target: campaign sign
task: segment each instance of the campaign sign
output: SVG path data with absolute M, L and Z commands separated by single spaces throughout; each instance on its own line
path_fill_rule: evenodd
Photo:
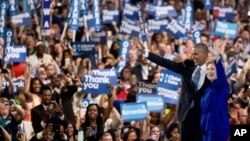
M 27 12 L 23 12 L 25 13 L 21 13 L 17 15 L 11 17 L 11 21 L 18 27 L 23 26 L 28 26 L 32 24 L 32 22 L 31 15 Z
M 87 27 L 90 28 L 95 28 L 95 22 L 94 15 L 92 14 L 88 14 L 86 18 L 87 18 Z
M 137 89 L 138 88 L 137 92 L 139 93 L 137 94 L 155 94 L 157 87 L 157 85 L 155 84 L 142 81 L 138 81 L 138 85 Z
M 230 61 L 230 62 L 226 69 L 226 74 L 227 78 L 230 78 L 232 74 L 237 73 L 237 68 L 236 57 L 233 57 Z
M 136 37 L 139 37 L 140 33 L 140 26 L 136 25 L 137 24 L 132 24 L 132 23 L 127 21 L 123 19 L 122 22 L 120 29 L 120 33 L 123 34 L 127 35 L 126 34 Z
M 138 7 L 130 5 L 131 4 L 126 3 L 124 8 L 123 11 L 123 17 L 126 17 L 127 19 L 134 20 L 138 20 L 138 9 L 139 11 Z
M 148 20 L 148 31 L 154 33 L 161 33 L 165 31 L 167 27 L 168 21 L 166 20 Z
M 148 2 L 147 2 L 146 6 L 146 10 L 149 15 L 154 16 L 155 14 L 155 6 L 152 4 Z
M 131 121 L 144 120 L 146 119 L 148 114 L 148 110 L 146 102 L 142 102 L 138 103 L 121 103 L 121 114 L 123 118 L 124 121 L 127 122 Z
M 43 0 L 42 11 L 42 20 L 41 18 L 42 26 L 42 35 L 45 36 L 49 36 L 50 34 L 50 0 Z
M 207 10 L 212 10 L 213 8 L 213 0 L 203 0 L 204 9 Z
M 105 70 L 93 70 L 92 74 L 90 75 L 84 75 L 83 80 L 83 93 L 103 94 L 107 94 L 110 93 L 109 83 L 110 84 L 112 84 L 112 86 L 116 86 L 117 84 L 117 78 L 115 70 L 111 69 L 107 69 Z
M 121 71 L 126 64 L 126 63 L 128 59 L 128 54 L 130 47 L 130 42 L 129 40 L 125 40 L 125 39 L 121 41 L 120 49 L 119 52 L 119 56 L 120 56 L 124 59 L 120 61 L 119 62 L 116 69 L 117 71 L 117 75 L 119 76 Z
M 192 32 L 193 38 L 194 43 L 196 44 L 201 43 L 201 32 L 198 28 L 197 30 L 195 30 Z
M 237 34 L 238 26 L 237 24 L 233 23 L 226 22 L 216 21 L 215 32 L 214 31 L 215 36 L 219 36 L 222 37 L 226 36 L 232 39 L 236 38 Z
M 79 19 L 80 11 L 80 4 L 78 0 L 72 0 L 71 5 L 71 11 L 69 15 L 70 15 L 69 20 L 70 18 L 69 23 L 69 25 L 70 29 L 75 30 L 79 29 L 78 28 Z
M 17 2 L 19 1 L 16 0 L 9 0 L 9 12 L 10 16 L 16 15 L 18 10 L 18 6 L 17 8 L 18 4 Z
M 92 103 L 92 100 L 88 98 L 84 98 L 83 100 L 82 98 L 82 104 L 80 110 L 80 117 L 83 118 L 85 117 L 86 112 L 88 105 Z
M 14 34 L 13 29 L 5 29 L 4 44 L 5 49 L 7 47 L 14 46 Z
M 5 2 L 1 1 L 0 4 L 0 9 L 1 7 L 0 12 L 0 37 L 4 37 L 4 31 L 6 22 L 7 8 L 7 2 Z
M 92 8 L 93 6 L 93 11 L 95 22 L 95 31 L 100 31 L 101 29 L 101 20 L 100 15 L 99 4 L 99 0 L 95 0 L 93 1 L 93 5 Z
M 27 51 L 26 46 L 18 45 L 20 46 L 12 46 L 6 47 L 5 51 L 5 55 L 9 58 L 8 62 L 10 63 L 15 62 L 25 62 L 26 58 L 26 55 Z
M 102 23 L 105 24 L 112 24 L 112 23 L 114 20 L 117 24 L 119 21 L 119 11 L 117 10 L 103 10 L 102 13 Z
M 193 11 L 194 13 L 192 3 L 191 4 L 190 0 L 187 0 L 187 2 L 184 7 L 185 12 L 184 17 L 184 25 L 185 29 L 190 31 L 192 29 L 193 21 Z
M 234 10 L 232 7 L 214 7 L 214 14 L 217 18 L 217 19 L 222 21 L 225 20 L 233 21 L 235 15 Z
M 18 89 L 22 87 L 24 87 L 25 83 L 25 80 L 23 79 L 13 79 L 12 81 L 14 85 L 14 93 L 17 92 Z M 9 86 L 9 82 L 5 80 L 3 82 L 3 87 L 5 88 Z
M 27 5 L 29 13 L 35 14 L 34 13 L 36 12 L 36 8 L 34 2 L 34 0 L 27 0 Z
M 103 45 L 107 43 L 107 39 L 105 31 L 100 31 L 102 32 L 93 32 L 91 36 L 91 39 L 90 40 L 95 43 L 102 44 L 103 44 Z
M 155 9 L 155 18 L 158 19 L 163 19 L 167 17 L 176 17 L 177 15 L 177 13 L 173 6 L 169 6 L 171 5 L 167 6 L 157 6 L 153 9 Z
M 180 88 L 181 79 L 181 75 L 180 75 L 169 70 L 162 70 L 161 72 L 161 76 L 160 80 L 157 85 L 158 87 L 156 92 L 158 96 L 163 96 L 163 99 L 165 103 L 173 104 L 177 104 L 177 103 L 179 99 L 178 89 Z
M 95 52 L 95 43 L 93 42 L 76 42 L 74 43 L 73 44 L 73 48 L 75 49 L 74 56 L 88 55 L 93 54 L 94 56 Z
M 147 103 L 147 107 L 149 112 L 161 112 L 163 110 L 164 106 L 164 102 L 162 96 L 154 95 L 137 95 L 136 100 L 136 102 L 145 102 Z
M 185 37 L 186 35 L 185 36 L 186 32 L 186 29 L 178 23 L 175 19 L 171 19 L 168 23 L 167 27 L 166 28 L 167 32 L 168 32 L 172 35 L 177 38 Z
M 83 15 L 88 15 L 88 4 L 86 0 L 80 0 L 80 17 L 85 16 Z

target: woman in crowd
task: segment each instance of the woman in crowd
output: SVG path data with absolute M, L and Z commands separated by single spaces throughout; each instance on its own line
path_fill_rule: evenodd
M 84 132 L 85 138 L 88 141 L 98 141 L 98 139 L 101 135 L 103 132 L 103 120 L 101 114 L 101 108 L 96 104 L 91 104 L 89 105 L 88 105 L 85 117 L 85 123 L 82 124 L 82 128 Z
M 75 132 L 77 132 L 76 128 L 73 123 L 68 123 L 66 129 L 66 133 L 68 140 L 69 141 L 75 141 L 75 134 L 78 134 Z
M 227 80 L 227 79 L 223 65 L 221 60 L 220 59 L 220 54 L 221 44 L 217 41 L 215 41 L 214 46 L 214 50 L 213 48 L 212 52 L 216 60 L 216 62 L 212 60 L 207 62 L 207 67 L 206 74 L 207 78 L 212 82 L 206 88 L 201 100 L 201 128 L 203 141 L 227 141 L 229 134 L 229 127 L 228 102 L 227 102 L 229 94 L 229 86 Z
M 168 128 L 166 134 L 168 141 L 179 141 L 180 137 L 180 132 L 179 125 L 176 123 L 172 123 Z

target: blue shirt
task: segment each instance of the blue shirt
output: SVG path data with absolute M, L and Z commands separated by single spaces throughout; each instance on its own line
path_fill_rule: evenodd
M 202 132 L 205 132 L 209 130 L 225 130 L 223 129 L 229 130 L 229 117 L 228 106 L 229 86 L 227 80 L 227 79 L 223 65 L 220 59 L 216 64 L 217 79 L 207 86 L 201 100 L 201 128 Z

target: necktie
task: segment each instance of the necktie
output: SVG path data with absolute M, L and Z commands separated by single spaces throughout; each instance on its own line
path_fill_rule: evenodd
M 198 85 L 201 73 L 201 68 L 199 67 L 195 73 L 192 79 L 192 80 L 194 84 L 196 92 L 198 89 Z

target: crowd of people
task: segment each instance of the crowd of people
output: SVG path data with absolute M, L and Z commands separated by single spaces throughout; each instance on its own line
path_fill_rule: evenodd
M 129 35 L 122 35 L 119 31 L 121 23 L 103 24 L 101 30 L 105 32 L 107 43 L 96 43 L 95 50 L 95 55 L 87 55 L 75 56 L 73 42 L 79 42 L 86 38 L 91 38 L 95 30 L 79 27 L 75 34 L 70 28 L 66 28 L 66 35 L 62 37 L 69 10 L 67 0 L 52 0 L 50 12 L 51 16 L 50 35 L 46 37 L 42 36 L 41 26 L 34 21 L 41 19 L 39 12 L 33 18 L 32 25 L 18 27 L 6 19 L 6 26 L 14 30 L 14 44 L 27 46 L 27 58 L 25 62 L 8 63 L 8 58 L 4 53 L 5 39 L 1 37 L 0 42 L 1 47 L 0 54 L 1 63 L 0 88 L 0 140 L 11 141 L 50 141 L 54 140 L 67 141 L 79 141 L 83 140 L 90 141 L 135 141 L 139 140 L 152 141 L 224 141 L 229 140 L 229 131 L 230 125 L 245 124 L 250 124 L 250 60 L 249 56 L 250 50 L 250 2 L 246 0 L 214 0 L 214 6 L 229 7 L 235 8 L 234 18 L 229 22 L 238 23 L 237 38 L 231 39 L 226 36 L 222 37 L 214 36 L 212 26 L 216 18 L 213 11 L 204 11 L 202 0 L 191 0 L 194 7 L 194 20 L 203 26 L 201 38 L 201 43 L 195 44 L 191 35 L 191 31 L 187 31 L 188 39 L 174 38 L 169 32 L 155 33 L 148 33 L 147 48 L 138 37 L 133 37 Z M 179 103 L 176 105 L 165 103 L 163 112 L 150 112 L 146 120 L 127 122 L 123 121 L 120 107 L 120 103 L 129 103 L 136 102 L 138 80 L 157 84 L 160 80 L 162 69 L 168 69 L 182 75 L 182 79 Z M 118 54 L 122 39 L 130 40 L 130 48 L 128 52 L 128 60 L 119 75 L 117 86 L 109 85 L 110 93 L 98 95 L 94 93 L 84 93 L 82 89 L 83 85 L 82 78 L 96 69 L 100 70 L 116 68 L 118 63 L 125 59 Z M 117 9 L 121 14 L 123 10 L 121 0 L 100 0 L 100 10 L 107 9 Z M 181 15 L 185 0 L 163 0 L 163 4 L 172 5 L 177 13 Z M 18 79 L 25 80 L 24 86 L 16 88 L 13 82 Z M 232 61 L 236 61 L 236 70 L 228 76 L 227 72 L 233 69 Z M 83 98 L 91 101 L 83 111 Z M 37 11 L 41 10 L 41 1 L 35 1 Z M 20 2 L 18 7 L 21 12 L 23 8 Z M 90 7 L 93 1 L 89 0 Z M 132 0 L 132 4 L 136 2 Z M 157 2 L 153 0 L 149 2 Z M 146 0 L 141 3 L 146 3 Z

